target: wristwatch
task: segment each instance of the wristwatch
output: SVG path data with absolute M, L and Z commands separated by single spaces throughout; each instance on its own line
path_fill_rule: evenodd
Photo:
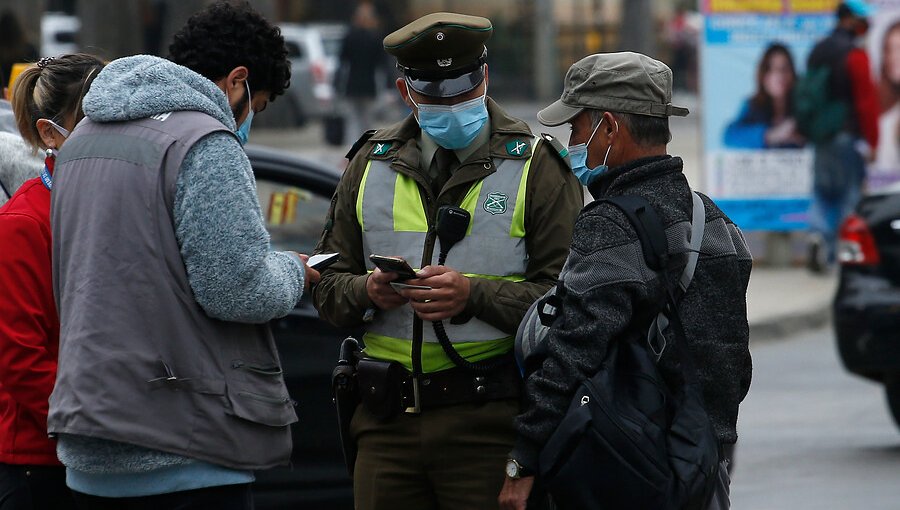
M 513 459 L 508 459 L 506 465 L 506 474 L 509 478 L 514 479 L 519 479 L 523 477 L 531 476 L 532 472 L 520 464 L 517 460 Z

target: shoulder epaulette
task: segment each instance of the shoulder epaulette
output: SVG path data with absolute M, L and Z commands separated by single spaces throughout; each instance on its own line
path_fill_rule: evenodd
M 565 163 L 568 164 L 567 160 L 568 154 L 568 150 L 567 146 L 563 145 L 558 139 L 551 135 L 547 133 L 541 133 L 540 137 L 553 148 L 553 152 Z
M 352 160 L 356 154 L 362 147 L 377 131 L 373 129 L 374 130 L 369 130 L 363 133 L 360 137 L 351 147 L 345 156 L 346 160 Z

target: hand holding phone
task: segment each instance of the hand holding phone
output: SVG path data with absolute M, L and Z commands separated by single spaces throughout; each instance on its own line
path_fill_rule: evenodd
M 372 254 L 369 257 L 373 264 L 383 272 L 392 272 L 398 275 L 397 280 L 400 281 L 412 279 L 416 278 L 416 273 L 405 260 L 399 257 L 391 257 Z
M 369 298 L 378 309 L 385 310 L 391 310 L 406 304 L 408 299 L 400 295 L 395 288 L 391 284 L 397 284 L 398 273 L 380 268 L 370 273 L 366 279 L 366 291 Z

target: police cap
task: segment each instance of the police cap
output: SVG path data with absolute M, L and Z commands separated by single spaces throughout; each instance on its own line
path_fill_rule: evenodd
M 410 87 L 423 95 L 435 97 L 451 97 L 474 90 L 484 79 L 484 68 L 487 52 L 485 44 L 492 32 L 491 22 L 486 18 L 453 13 L 440 12 L 423 16 L 383 38 L 383 44 L 386 51 L 397 58 L 397 67 L 405 76 Z

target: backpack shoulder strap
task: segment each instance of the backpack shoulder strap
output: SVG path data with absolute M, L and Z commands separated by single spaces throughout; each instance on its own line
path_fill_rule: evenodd
M 705 206 L 702 199 L 698 193 L 692 191 L 693 206 L 692 211 L 691 236 L 687 263 L 679 280 L 679 286 L 682 292 L 686 292 L 689 285 L 693 277 L 699 257 L 700 251 L 705 230 L 706 217 L 705 212 Z
M 654 208 L 643 197 L 630 195 L 606 198 L 602 200 L 619 208 L 626 216 L 638 235 L 646 263 L 652 270 L 661 272 L 666 289 L 668 313 L 664 310 L 658 314 L 649 328 L 647 341 L 650 348 L 658 360 L 667 346 L 667 341 L 664 332 L 672 321 L 683 338 L 685 338 L 683 326 L 678 315 L 678 300 L 664 267 L 663 261 L 668 254 L 668 243 L 662 223 Z M 705 206 L 700 196 L 692 190 L 692 213 L 690 247 L 686 264 L 678 282 L 679 294 L 683 295 L 691 283 L 697 264 L 705 230 Z M 675 342 L 677 351 L 681 351 L 681 359 L 690 358 L 681 342 Z M 694 379 L 693 370 L 688 370 L 688 379 Z
M 652 269 L 657 271 L 663 269 L 663 262 L 668 254 L 668 243 L 664 227 L 655 210 L 644 197 L 633 195 L 624 195 L 602 199 L 601 202 L 607 202 L 619 208 L 626 216 L 638 235 L 646 263 Z M 705 207 L 702 200 L 698 194 L 692 191 L 692 214 L 690 246 L 687 263 L 679 279 L 679 287 L 682 292 L 686 291 L 692 279 L 699 257 L 699 253 L 705 229 Z
M 644 197 L 636 195 L 623 195 L 601 199 L 601 201 L 614 205 L 624 213 L 636 232 L 639 238 L 644 258 L 648 266 L 655 271 L 663 269 L 668 252 L 668 244 L 664 227 L 655 210 Z

